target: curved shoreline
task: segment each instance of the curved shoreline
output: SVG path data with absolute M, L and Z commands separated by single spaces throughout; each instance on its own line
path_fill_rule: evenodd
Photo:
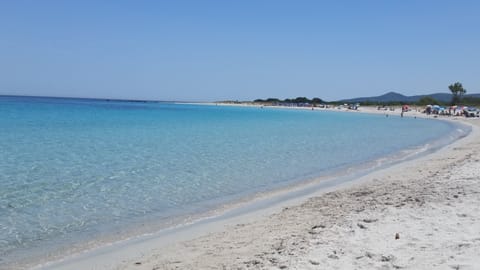
M 356 184 L 362 179 L 379 171 L 388 170 L 392 167 L 397 167 L 402 164 L 412 162 L 410 159 L 397 164 L 389 164 L 387 168 L 376 168 L 374 172 L 369 171 L 368 175 L 356 175 L 350 177 L 356 181 L 350 182 L 346 182 L 332 186 L 325 186 L 319 190 L 311 191 L 306 194 L 293 196 L 291 191 L 289 199 L 284 198 L 261 208 L 260 210 L 256 207 L 247 207 L 247 211 L 237 213 L 231 212 L 227 214 L 204 219 L 196 223 L 182 227 L 169 229 L 152 235 L 146 235 L 135 239 L 86 252 L 79 255 L 71 256 L 62 261 L 35 268 L 46 269 L 70 269 L 67 267 L 89 269 L 95 267 L 102 269 L 115 268 L 118 263 L 123 261 L 127 258 L 133 259 L 138 256 L 143 255 L 146 250 L 163 247 L 184 241 L 209 233 L 220 232 L 227 226 L 248 220 L 256 220 L 267 215 L 278 212 L 284 206 L 298 204 L 314 196 L 317 196 L 331 190 L 340 190 Z M 423 156 L 413 161 L 424 158 Z M 304 185 L 303 189 L 309 188 Z M 426 153 L 426 156 L 432 156 Z
M 121 243 L 145 234 L 150 235 L 150 232 L 158 231 L 165 227 L 174 226 L 177 224 L 190 223 L 195 220 L 208 218 L 213 216 L 217 216 L 232 208 L 236 208 L 240 204 L 245 204 L 254 205 L 253 200 L 258 199 L 260 200 L 266 197 L 270 198 L 272 194 L 285 193 L 285 196 L 281 197 L 277 200 L 273 199 L 268 203 L 263 203 L 263 205 L 273 204 L 273 201 L 280 201 L 284 198 L 296 197 L 300 192 L 290 192 L 292 188 L 299 189 L 311 187 L 315 181 L 310 178 L 311 174 L 306 177 L 300 177 L 280 185 L 280 189 L 275 187 L 272 192 L 259 190 L 260 195 L 253 193 L 233 198 L 225 207 L 219 206 L 217 211 L 208 212 L 202 211 L 206 215 L 195 216 L 187 220 L 177 219 L 172 222 L 161 220 L 154 220 L 151 224 L 147 222 L 148 226 L 144 226 L 141 222 L 135 222 L 136 225 L 140 225 L 137 230 L 136 226 L 127 227 L 123 227 L 119 230 L 120 234 L 115 233 L 99 235 L 96 237 L 88 237 L 91 235 L 85 235 L 85 238 L 79 238 L 81 242 L 74 242 L 70 245 L 63 245 L 61 249 L 56 246 L 56 238 L 49 242 L 44 242 L 44 248 L 29 253 L 30 249 L 16 257 L 12 256 L 10 261 L 15 262 L 26 262 L 22 265 L 33 265 L 33 262 L 58 259 L 70 254 L 82 253 L 88 250 L 96 250 L 102 246 L 108 246 L 114 243 Z M 343 167 L 347 170 L 353 170 L 352 167 Z M 8 258 L 4 258 L 3 262 L 9 262 Z M 333 170 L 325 173 L 330 176 Z M 22 260 L 25 253 L 26 260 Z M 383 160 L 383 155 L 379 157 Z M 324 177 L 327 178 L 336 178 L 334 177 Z M 248 212 L 246 210 L 239 212 Z M 253 206 L 249 208 L 257 208 Z M 375 163 L 378 161 L 371 161 Z M 128 229 L 133 228 L 133 230 Z

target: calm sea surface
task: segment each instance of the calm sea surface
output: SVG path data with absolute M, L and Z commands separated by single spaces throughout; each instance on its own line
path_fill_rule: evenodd
M 41 255 L 64 246 L 102 236 L 114 235 L 131 226 L 200 212 L 260 191 L 266 191 L 386 156 L 406 148 L 418 148 L 439 137 L 448 137 L 455 128 L 446 122 L 378 115 L 340 113 L 321 111 L 310 111 L 129 102 L 17 97 L 0 97 L 0 265 L 23 259 L 31 254 Z

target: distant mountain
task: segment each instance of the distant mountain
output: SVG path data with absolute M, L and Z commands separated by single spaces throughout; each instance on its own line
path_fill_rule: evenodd
M 406 96 L 395 92 L 389 92 L 379 96 L 367 97 L 363 97 L 348 99 L 341 100 L 338 102 L 351 103 L 369 102 L 380 103 L 396 102 L 413 103 L 418 101 L 422 98 L 428 96 L 440 102 L 447 102 L 451 101 L 452 97 L 451 93 L 437 93 L 425 95 Z M 480 98 L 480 94 L 468 94 L 463 97 L 469 97 Z
M 365 102 L 367 101 L 372 102 L 395 102 L 399 101 L 404 102 L 412 102 L 413 99 L 407 96 L 394 92 L 389 92 L 387 93 L 379 96 L 369 97 L 360 97 L 351 99 L 339 100 L 342 102 L 350 103 Z

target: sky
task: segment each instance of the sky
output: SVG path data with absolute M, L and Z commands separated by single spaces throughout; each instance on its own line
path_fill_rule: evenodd
M 43 1 L 1 0 L 0 5 L 0 94 L 133 99 L 200 101 L 245 100 L 264 98 L 318 97 L 330 101 L 354 97 L 379 95 L 391 91 L 409 95 L 449 92 L 448 85 L 458 81 L 467 89 L 467 93 L 480 93 L 480 1 L 405 0 L 321 1 L 244 0 L 240 1 L 112 1 Z

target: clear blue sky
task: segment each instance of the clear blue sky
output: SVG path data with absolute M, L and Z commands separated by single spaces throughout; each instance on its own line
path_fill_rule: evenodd
M 0 94 L 33 95 L 207 101 L 230 99 L 239 100 L 273 97 L 283 98 L 300 96 L 317 97 L 328 100 L 382 94 L 388 91 L 395 91 L 408 95 L 447 92 L 449 84 L 460 80 L 469 93 L 480 92 L 480 1 L 418 1 L 414 0 L 390 1 L 282 1 L 276 0 L 226 1 L 37 1 L 4 0 L 0 2 Z

